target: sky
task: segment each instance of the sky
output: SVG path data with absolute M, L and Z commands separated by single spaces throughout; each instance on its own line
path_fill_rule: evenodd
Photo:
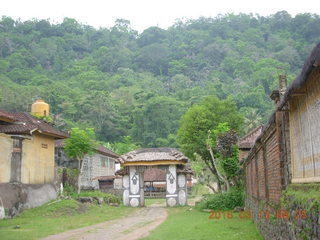
M 105 27 L 109 28 L 113 26 L 116 19 L 125 19 L 130 20 L 132 29 L 138 30 L 140 33 L 145 29 L 151 26 L 158 26 L 165 29 L 174 24 L 177 19 L 196 19 L 200 17 L 214 17 L 219 14 L 236 13 L 256 13 L 263 16 L 267 16 L 275 13 L 279 11 L 285 10 L 294 16 L 299 13 L 303 13 L 307 12 L 320 14 L 320 2 L 317 0 L 307 0 L 301 1 L 289 0 L 269 0 L 267 1 L 255 0 L 158 0 L 0 0 L 0 16 L 9 16 L 15 19 L 19 18 L 23 21 L 35 18 L 40 19 L 49 19 L 54 23 L 60 23 L 66 17 L 76 19 L 78 22 L 96 27 Z

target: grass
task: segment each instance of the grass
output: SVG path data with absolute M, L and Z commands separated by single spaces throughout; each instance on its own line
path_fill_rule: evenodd
M 201 196 L 209 193 L 209 191 L 208 187 L 204 186 L 206 185 L 201 184 L 197 183 L 199 184 L 195 184 L 192 186 L 192 190 L 191 195 L 194 196 Z
M 0 240 L 26 240 L 35 239 L 77 228 L 83 227 L 114 219 L 120 218 L 130 214 L 138 209 L 130 208 L 121 205 L 118 207 L 114 207 L 106 205 L 88 204 L 81 204 L 74 200 L 60 200 L 62 201 L 52 202 L 36 208 L 30 209 L 25 211 L 14 219 L 6 219 L 0 221 Z
M 147 237 L 142 240 L 161 240 L 165 239 L 172 240 L 207 240 L 211 239 L 218 240 L 236 240 L 240 239 L 253 240 L 263 240 L 251 219 L 236 219 L 234 218 L 240 215 L 237 213 L 233 213 L 234 219 L 223 218 L 217 219 L 209 219 L 210 213 L 201 212 L 193 209 L 194 210 L 189 211 L 190 207 L 168 208 L 169 218 L 156 229 Z
M 164 204 L 165 202 L 165 198 L 158 199 L 156 198 L 154 199 L 145 199 L 145 206 L 149 206 L 153 204 Z

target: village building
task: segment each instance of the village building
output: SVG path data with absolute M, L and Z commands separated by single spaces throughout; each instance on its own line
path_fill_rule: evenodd
M 119 155 L 101 145 L 96 148 L 94 153 L 90 155 L 86 155 L 83 160 L 83 170 L 80 177 L 80 183 L 81 189 L 90 190 L 95 190 L 99 189 L 106 192 L 113 192 L 112 189 L 119 187 L 116 180 L 117 178 L 115 175 L 117 159 Z M 71 159 L 66 156 L 64 149 L 64 140 L 57 140 L 55 143 L 55 162 L 57 167 L 64 168 L 79 168 L 79 161 L 76 159 Z
M 55 178 L 54 143 L 56 139 L 63 139 L 68 137 L 68 134 L 58 130 L 53 127 L 48 123 L 35 117 L 28 113 L 18 112 L 20 113 L 10 113 L 0 110 L 0 167 L 1 171 L 0 178 L 0 196 L 6 208 L 16 207 L 17 212 L 20 207 L 33 207 L 41 204 L 45 202 L 56 198 L 56 190 L 54 184 Z M 36 114 L 41 116 L 41 109 L 43 109 L 42 113 L 42 117 L 46 117 L 49 112 L 49 105 L 39 99 L 32 107 Z M 23 192 L 23 197 L 19 196 Z M 36 196 L 43 195 L 40 197 Z
M 123 186 L 123 204 L 132 207 L 144 206 L 145 195 L 144 181 L 145 172 L 152 168 L 157 168 L 165 172 L 166 192 L 166 205 L 170 207 L 179 205 L 183 206 L 187 204 L 187 179 L 186 175 L 192 173 L 190 169 L 187 167 L 188 159 L 187 157 L 177 150 L 173 148 L 142 148 L 128 153 L 121 156 L 119 160 L 123 168 L 116 173 L 122 176 Z M 148 180 L 154 180 L 152 178 Z
M 308 198 L 308 191 L 313 190 L 318 191 L 320 179 L 320 65 L 320 43 L 314 49 L 305 63 L 299 76 L 286 89 L 286 76 L 279 76 L 279 90 L 273 91 L 271 97 L 275 102 L 276 110 L 270 117 L 269 121 L 255 142 L 246 158 L 242 161 L 245 173 L 246 191 L 246 207 L 250 212 L 260 231 L 265 239 L 320 239 L 319 216 L 319 211 L 315 208 L 317 199 Z M 303 191 L 306 199 L 302 202 L 296 200 L 294 196 L 284 199 L 285 191 L 289 188 L 293 191 Z M 287 218 L 280 214 L 287 213 Z

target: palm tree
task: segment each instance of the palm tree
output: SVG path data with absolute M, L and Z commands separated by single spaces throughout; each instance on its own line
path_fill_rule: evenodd
M 244 131 L 247 132 L 248 132 L 253 129 L 259 125 L 261 125 L 262 119 L 262 118 L 258 110 L 259 109 L 248 109 L 245 116 L 244 121 Z

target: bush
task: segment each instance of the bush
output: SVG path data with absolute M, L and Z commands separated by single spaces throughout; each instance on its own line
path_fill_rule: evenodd
M 79 194 L 76 193 L 70 194 L 71 197 L 75 199 L 82 197 L 90 197 L 94 198 L 99 197 L 103 198 L 105 202 L 110 203 L 121 203 L 121 198 L 112 194 L 108 193 L 104 193 L 100 191 L 84 191 Z
M 197 206 L 197 208 L 201 209 L 222 210 L 233 210 L 236 206 L 243 207 L 244 205 L 244 193 L 242 189 L 234 188 L 229 191 L 230 192 L 226 192 L 220 193 L 207 195 L 204 200 L 201 201 Z

